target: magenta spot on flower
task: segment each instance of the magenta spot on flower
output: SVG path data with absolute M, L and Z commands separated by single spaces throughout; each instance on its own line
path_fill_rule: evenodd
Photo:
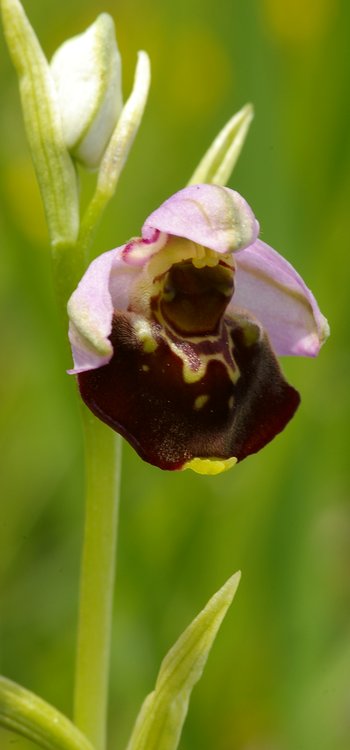
M 122 254 L 124 262 L 131 265 L 141 266 L 145 264 L 153 254 L 159 251 L 166 241 L 166 236 L 161 234 L 161 232 L 157 229 L 148 229 L 143 234 L 142 238 L 135 238 L 125 245 Z

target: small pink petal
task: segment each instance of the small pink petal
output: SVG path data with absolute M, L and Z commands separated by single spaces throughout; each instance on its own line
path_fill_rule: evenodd
M 320 311 L 314 296 L 295 269 L 280 255 L 261 240 L 257 240 L 253 245 L 237 253 L 236 258 L 237 266 L 235 291 L 229 308 L 232 312 L 237 307 L 246 309 L 253 313 L 261 323 L 269 335 L 273 348 L 278 355 L 293 355 L 316 356 L 329 333 L 328 323 Z
M 149 216 L 144 225 L 142 231 L 143 237 L 147 237 L 152 229 L 156 229 L 164 233 L 186 238 L 198 244 L 223 254 L 239 250 L 253 243 L 258 235 L 259 226 L 250 207 L 240 194 L 228 188 L 217 185 L 207 185 L 193 185 L 181 190 L 167 200 Z

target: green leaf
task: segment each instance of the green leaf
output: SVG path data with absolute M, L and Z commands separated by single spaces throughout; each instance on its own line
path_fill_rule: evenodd
M 184 632 L 163 660 L 154 691 L 148 695 L 144 702 L 136 722 L 127 750 L 176 750 L 187 713 L 191 691 L 202 675 L 209 653 L 219 628 L 236 592 L 240 578 L 240 572 L 236 572 L 209 601 L 206 606 Z
M 6 729 L 27 738 L 45 750 L 93 750 L 91 743 L 72 723 L 68 718 L 38 696 L 4 677 L 0 676 L 0 725 Z
M 249 127 L 254 115 L 253 107 L 251 104 L 247 104 L 237 113 L 233 116 L 219 133 L 197 167 L 188 184 L 194 184 L 209 183 L 221 185 L 226 185 L 234 168 L 244 144 Z
M 63 140 L 61 120 L 56 91 L 48 63 L 19 0 L 1 0 L 2 15 L 6 40 L 11 57 L 19 78 L 20 91 L 27 136 L 45 208 L 51 242 L 53 247 L 72 245 L 77 237 L 79 226 L 79 208 L 77 178 L 74 167 Z

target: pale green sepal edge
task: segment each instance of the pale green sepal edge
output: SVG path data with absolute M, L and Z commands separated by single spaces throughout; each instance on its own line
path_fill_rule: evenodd
M 187 713 L 191 691 L 202 675 L 209 653 L 223 619 L 235 595 L 240 579 L 241 574 L 237 571 L 209 601 L 206 606 L 184 632 L 163 660 L 154 691 L 145 699 L 136 722 L 127 750 L 176 750 Z
M 0 726 L 10 731 L 23 736 L 45 750 L 93 750 L 93 747 L 87 738 L 60 712 L 33 693 L 12 681 L 0 676 Z
M 79 227 L 79 209 L 77 177 L 73 163 L 64 144 L 57 96 L 49 65 L 19 0 L 1 0 L 2 15 L 6 40 L 13 63 L 19 78 L 20 92 L 27 136 L 44 204 L 49 230 L 50 240 L 53 247 L 72 245 L 77 238 Z
M 129 154 L 142 119 L 148 96 L 151 78 L 150 60 L 146 51 L 139 51 L 135 72 L 133 87 L 132 91 L 123 108 L 115 128 L 102 159 L 98 173 L 96 189 L 84 216 L 82 222 L 79 237 L 79 244 L 83 252 L 87 256 L 92 243 L 97 226 L 108 203 L 115 193 L 119 178 Z
M 254 116 L 254 112 L 252 104 L 247 104 L 237 113 L 233 116 L 219 133 L 208 150 L 205 154 L 189 181 L 188 185 L 195 184 L 208 183 L 222 185 L 226 185 L 235 166 L 245 141 L 246 136 L 251 122 Z
M 147 100 L 151 77 L 149 55 L 143 50 L 138 52 L 138 57 L 135 72 L 133 87 L 132 91 L 123 108 L 120 117 L 104 154 L 98 174 L 97 190 L 109 198 L 113 196 L 118 179 L 126 160 L 141 122 Z

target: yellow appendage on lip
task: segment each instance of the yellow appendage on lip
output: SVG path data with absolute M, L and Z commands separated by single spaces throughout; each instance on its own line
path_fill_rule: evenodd
M 200 474 L 207 475 L 215 475 L 231 469 L 237 462 L 236 456 L 228 459 L 223 459 L 207 458 L 203 459 L 199 458 L 195 458 L 185 464 L 181 470 L 190 469 Z

